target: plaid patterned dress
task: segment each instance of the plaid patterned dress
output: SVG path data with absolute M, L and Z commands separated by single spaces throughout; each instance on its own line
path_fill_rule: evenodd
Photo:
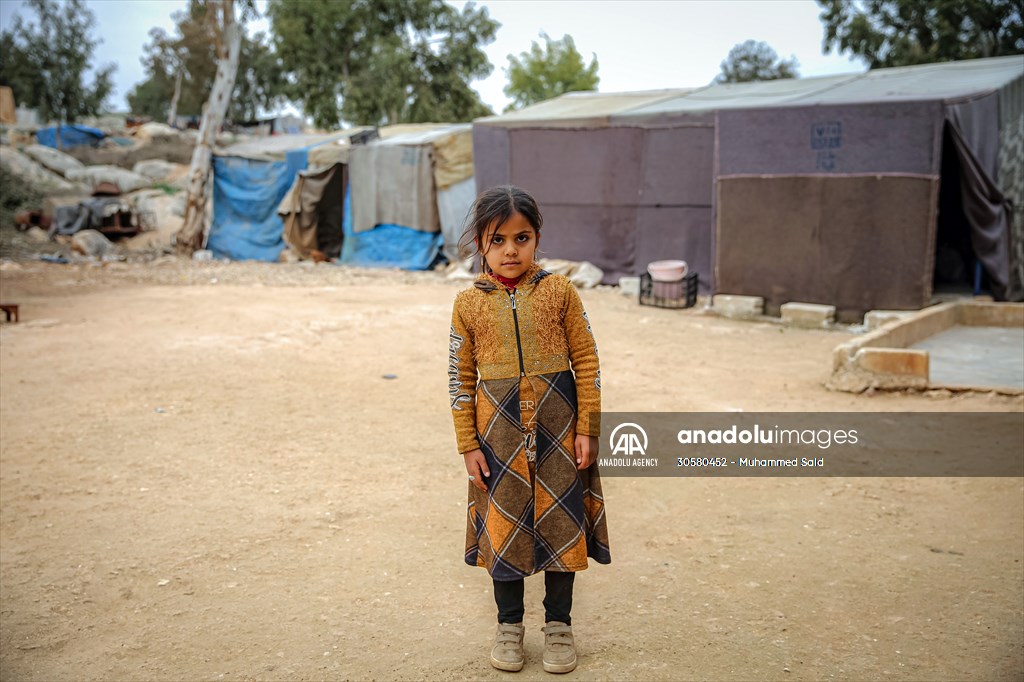
M 459 452 L 482 449 L 490 472 L 485 493 L 469 483 L 465 560 L 468 565 L 485 567 L 495 580 L 513 580 L 542 571 L 579 571 L 588 567 L 588 557 L 600 563 L 610 563 L 605 507 L 597 463 L 579 472 L 575 462 L 575 434 L 600 435 L 600 377 L 596 346 L 578 294 L 567 278 L 545 272 L 535 265 L 525 273 L 512 293 L 488 275 L 482 275 L 472 288 L 456 297 L 450 337 L 449 386 Z

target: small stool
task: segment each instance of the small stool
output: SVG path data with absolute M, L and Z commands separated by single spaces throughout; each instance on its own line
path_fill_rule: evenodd
M 19 308 L 18 304 L 8 304 L 0 304 L 0 310 L 5 313 L 7 322 L 11 322 L 13 315 L 13 321 L 17 323 L 19 320 Z

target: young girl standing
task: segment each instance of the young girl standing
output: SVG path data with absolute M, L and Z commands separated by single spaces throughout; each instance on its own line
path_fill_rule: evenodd
M 475 202 L 463 242 L 471 240 L 481 258 L 482 273 L 470 289 L 460 292 L 455 300 L 450 332 L 449 390 L 459 452 L 464 458 L 469 480 L 469 492 L 465 563 L 486 568 L 492 577 L 499 618 L 491 665 L 514 672 L 523 668 L 524 577 L 545 572 L 544 670 L 559 674 L 577 667 L 570 613 L 575 572 L 588 568 L 588 557 L 606 565 L 610 560 L 604 502 L 596 460 L 600 430 L 600 374 L 596 344 L 579 296 L 567 277 L 546 272 L 534 262 L 543 220 L 533 198 L 520 188 L 505 186 L 486 190 Z

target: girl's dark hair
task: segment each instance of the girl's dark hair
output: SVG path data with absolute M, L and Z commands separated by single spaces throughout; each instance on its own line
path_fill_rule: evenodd
M 523 216 L 539 235 L 543 223 L 543 219 L 534 198 L 523 189 L 510 185 L 505 185 L 488 189 L 479 195 L 472 206 L 467 217 L 467 225 L 458 243 L 460 259 L 473 255 L 472 248 L 475 242 L 483 246 L 483 251 L 476 249 L 476 254 L 480 255 L 481 270 L 485 272 L 490 271 L 482 254 L 488 247 L 484 243 L 484 232 L 492 225 L 501 225 L 517 213 Z

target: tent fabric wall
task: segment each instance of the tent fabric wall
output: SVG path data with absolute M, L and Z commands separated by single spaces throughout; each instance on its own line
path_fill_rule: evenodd
M 395 224 L 430 233 L 440 229 L 434 195 L 433 154 L 430 145 L 414 146 L 369 145 L 358 146 L 350 151 L 349 165 L 353 199 L 353 228 L 356 233 L 368 231 L 378 224 Z
M 287 152 L 284 161 L 265 161 L 229 156 L 217 156 L 213 157 L 214 183 L 214 216 L 206 247 L 216 256 L 242 260 L 276 261 L 284 249 L 283 228 L 277 209 L 298 173 L 307 163 L 306 148 Z
M 718 172 L 722 175 L 749 174 L 838 173 L 938 173 L 943 111 L 941 102 L 910 102 L 779 109 L 736 109 L 718 112 Z
M 934 227 L 938 178 L 928 175 L 867 175 L 736 176 L 720 178 L 717 185 L 716 274 L 719 290 L 735 294 L 764 296 L 769 313 L 790 300 L 835 305 L 841 320 L 854 321 L 871 309 L 916 309 L 929 304 L 934 266 Z
M 874 308 L 910 309 L 925 305 L 931 296 L 935 242 L 935 209 L 928 204 L 931 184 L 939 181 L 943 108 L 939 102 L 903 102 L 779 109 L 734 109 L 719 112 L 717 130 L 718 168 L 714 254 L 717 292 L 764 297 L 770 309 L 793 300 L 830 304 L 846 314 L 860 314 Z
M 540 249 L 548 257 L 589 261 L 604 270 L 604 282 L 615 283 L 620 276 L 640 274 L 649 262 L 666 258 L 682 258 L 701 274 L 701 286 L 706 292 L 711 284 L 711 235 L 712 171 L 714 155 L 714 130 L 708 124 L 652 128 L 620 126 L 586 129 L 516 127 L 509 130 L 479 126 L 475 131 L 478 190 L 510 182 L 533 193 L 546 219 Z
M 474 173 L 477 190 L 481 191 L 511 182 L 511 173 L 510 132 L 508 128 L 482 125 L 473 125 Z
M 444 189 L 439 189 L 437 193 L 437 203 L 440 219 L 444 253 L 449 262 L 455 262 L 459 261 L 458 244 L 466 224 L 467 216 L 476 196 L 476 187 L 475 180 L 472 176 Z
M 412 270 L 426 270 L 433 264 L 441 248 L 443 237 L 441 233 L 429 233 L 397 225 L 381 224 L 370 230 L 358 233 L 354 232 L 354 225 L 352 209 L 353 199 L 350 186 L 346 195 L 343 228 L 344 235 L 340 263 L 365 267 L 394 267 Z

